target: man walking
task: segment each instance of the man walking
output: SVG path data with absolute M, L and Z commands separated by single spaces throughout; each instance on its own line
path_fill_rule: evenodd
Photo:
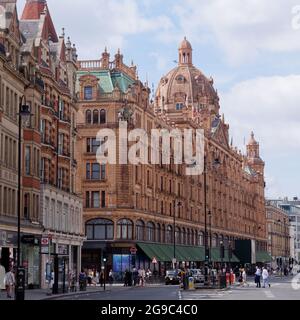
M 260 281 L 261 277 L 261 271 L 259 267 L 257 266 L 256 265 L 255 280 L 256 286 L 257 288 L 261 288 L 261 279 Z
M 266 284 L 270 287 L 269 279 L 269 275 L 268 271 L 264 266 L 262 273 L 263 284 L 263 288 L 267 287 L 266 286 Z

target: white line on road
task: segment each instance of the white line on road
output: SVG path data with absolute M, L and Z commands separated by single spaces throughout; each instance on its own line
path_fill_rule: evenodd
M 181 291 L 178 291 L 178 296 L 179 300 L 182 300 L 182 296 Z
M 264 292 L 267 297 L 267 298 L 274 299 L 275 298 L 274 294 L 270 291 L 266 290 L 264 290 Z

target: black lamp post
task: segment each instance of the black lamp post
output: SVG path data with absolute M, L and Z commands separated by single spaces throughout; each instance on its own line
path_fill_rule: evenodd
M 173 268 L 175 271 L 176 263 L 177 263 L 176 258 L 176 230 L 175 232 L 176 224 L 176 214 L 177 208 L 178 208 L 183 204 L 180 201 L 177 203 L 177 207 L 174 208 L 173 221 L 173 258 L 172 265 L 173 263 Z
M 104 258 L 103 257 L 104 269 L 103 273 L 104 277 L 104 292 L 106 289 L 106 260 L 108 259 Z
M 204 176 L 204 212 L 205 218 L 204 222 L 205 226 L 204 236 L 205 252 L 205 284 L 208 284 L 208 266 L 210 261 L 211 253 L 210 255 L 210 250 L 211 244 L 209 247 L 208 240 L 207 220 L 207 216 L 209 213 L 210 219 L 211 219 L 211 211 L 207 212 L 207 158 L 208 157 L 204 156 L 204 172 L 203 170 Z M 215 166 L 219 166 L 221 164 L 220 163 L 219 159 L 215 159 L 213 162 L 214 167 Z M 210 221 L 210 243 L 211 241 L 211 220 Z
M 18 117 L 19 115 L 19 129 L 18 152 L 18 199 L 17 204 L 18 216 L 17 239 L 18 237 L 17 252 L 17 266 L 15 294 L 15 300 L 25 300 L 25 269 L 21 267 L 21 208 L 21 191 L 22 159 L 22 119 L 30 119 L 31 114 L 29 105 L 26 104 L 26 99 L 24 95 L 20 99 Z M 24 104 L 22 103 L 24 99 Z
M 223 262 L 225 254 L 225 249 L 223 241 L 220 241 L 220 250 L 221 266 L 221 271 L 223 275 Z

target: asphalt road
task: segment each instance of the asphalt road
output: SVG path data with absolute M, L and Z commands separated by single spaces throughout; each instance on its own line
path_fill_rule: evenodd
M 114 288 L 110 291 L 94 293 L 89 293 L 82 295 L 62 297 L 59 299 L 64 300 L 145 300 L 225 300 L 300 300 L 300 273 L 296 282 L 294 279 L 294 287 L 292 283 L 293 278 L 275 278 L 271 279 L 271 288 L 257 288 L 252 278 L 248 279 L 249 286 L 242 287 L 238 286 L 234 286 L 226 290 L 211 290 L 201 289 L 190 291 L 186 291 L 180 290 L 178 285 L 168 286 L 163 285 L 159 286 L 140 287 Z

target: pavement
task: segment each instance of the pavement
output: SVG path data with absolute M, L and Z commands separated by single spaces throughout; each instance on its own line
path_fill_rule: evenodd
M 88 286 L 87 291 L 70 293 L 57 295 L 47 295 L 48 290 L 26 290 L 26 300 L 116 300 L 196 300 L 300 300 L 300 274 L 296 277 L 270 277 L 271 288 L 256 288 L 253 277 L 248 277 L 247 281 L 249 285 L 242 287 L 238 282 L 225 289 L 208 289 L 182 290 L 179 285 L 148 284 L 144 287 L 125 287 L 121 284 L 107 285 L 105 290 L 99 286 Z M 5 292 L 0 292 L 0 300 L 8 300 Z

